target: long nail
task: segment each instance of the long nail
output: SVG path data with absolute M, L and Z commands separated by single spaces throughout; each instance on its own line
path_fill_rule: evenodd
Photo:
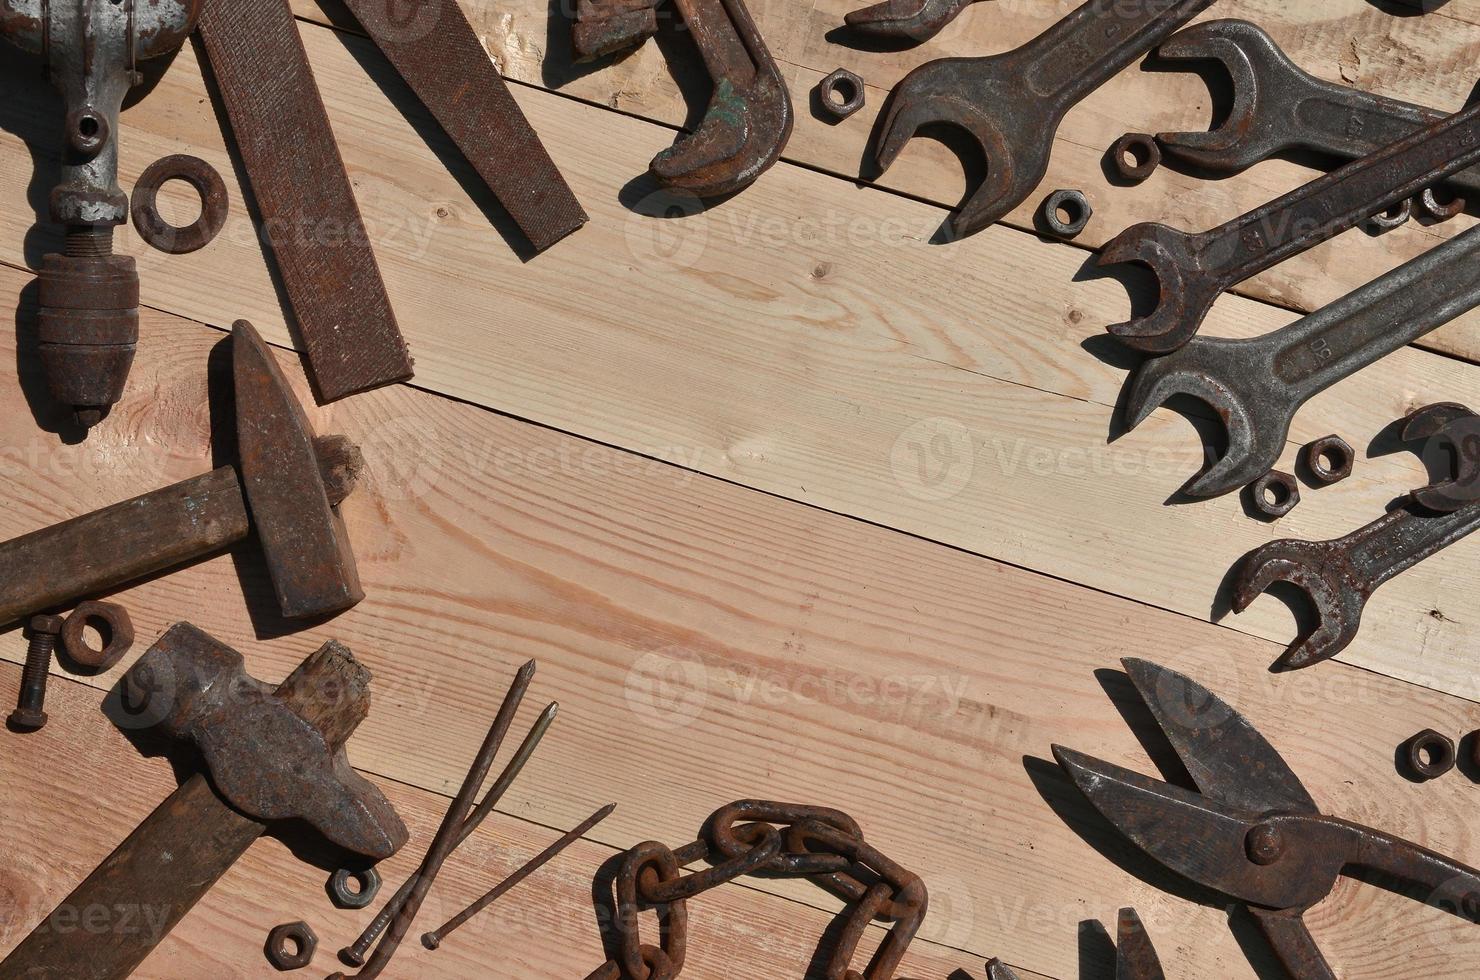
M 459 832 L 454 848 L 461 845 L 492 812 L 530 759 L 558 713 L 558 702 L 551 702 L 544 710 L 529 731 L 516 752 Z M 341 950 L 339 955 L 352 965 L 362 965 L 370 948 L 399 911 L 419 876 L 419 871 L 413 873 L 400 887 L 377 916 L 371 922 L 354 944 Z
M 491 904 L 580 838 L 614 811 L 616 804 L 612 803 L 600 809 L 513 873 L 483 896 L 438 929 L 424 934 L 421 941 L 427 949 L 436 950 L 444 938 L 486 907 Z
M 457 794 L 449 808 L 418 870 L 413 884 L 398 910 L 391 918 L 385 935 L 357 976 L 357 980 L 371 980 L 382 972 L 402 941 L 442 865 L 458 842 L 458 835 L 473 806 L 475 794 L 484 781 L 505 735 L 535 672 L 535 660 L 530 660 L 518 672 L 506 695 L 493 724 Z M 328 980 L 346 980 L 345 974 L 336 971 Z

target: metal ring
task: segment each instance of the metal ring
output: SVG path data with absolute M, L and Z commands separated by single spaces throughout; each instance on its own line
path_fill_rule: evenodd
M 381 877 L 374 867 L 363 870 L 338 869 L 331 876 L 328 883 L 328 890 L 332 901 L 339 909 L 363 909 L 373 902 L 381 886 Z
M 173 155 L 158 160 L 145 170 L 134 187 L 132 202 L 132 220 L 142 239 L 153 247 L 170 254 L 184 254 L 198 250 L 210 242 L 224 226 L 228 211 L 228 191 L 219 173 L 205 161 L 189 155 Z M 189 183 L 201 198 L 201 215 L 194 223 L 181 228 L 171 225 L 162 218 L 157 209 L 157 194 L 162 184 L 177 179 Z
M 1093 214 L 1093 210 L 1085 195 L 1080 190 L 1056 190 L 1045 200 L 1042 210 L 1042 217 L 1047 226 L 1056 234 L 1066 238 L 1074 238 L 1084 230 Z
M 126 609 L 118 604 L 98 601 L 84 601 L 78 605 L 63 623 L 60 633 L 60 640 L 65 655 L 79 665 L 99 671 L 110 669 L 129 651 L 135 639 L 134 629 Z M 97 630 L 103 639 L 103 649 L 94 649 L 86 643 L 85 630 L 89 625 Z

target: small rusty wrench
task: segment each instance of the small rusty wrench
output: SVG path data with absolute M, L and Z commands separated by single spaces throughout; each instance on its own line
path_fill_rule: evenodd
M 1237 489 L 1270 470 L 1280 458 L 1295 412 L 1313 396 L 1480 304 L 1480 229 L 1471 229 L 1326 307 L 1270 334 L 1246 339 L 1197 337 L 1174 353 L 1145 361 L 1138 371 L 1125 407 L 1127 423 L 1133 429 L 1174 395 L 1190 395 L 1208 404 L 1222 420 L 1228 436 L 1226 453 L 1215 464 L 1183 487 L 1191 497 L 1212 497 Z
M 1213 61 L 1222 65 L 1232 79 L 1233 103 L 1227 119 L 1212 131 L 1160 133 L 1155 139 L 1167 154 L 1217 174 L 1233 174 L 1287 150 L 1309 150 L 1347 160 L 1363 157 L 1445 117 L 1444 112 L 1316 78 L 1296 65 L 1264 30 L 1249 21 L 1228 19 L 1204 22 L 1177 33 L 1157 50 L 1158 58 L 1169 61 Z M 1451 175 L 1449 184 L 1480 201 L 1480 167 Z
M 1260 27 L 1243 20 L 1208 21 L 1181 32 L 1162 45 L 1157 55 L 1166 61 L 1201 60 L 1220 63 L 1232 79 L 1234 97 L 1229 116 L 1213 131 L 1160 133 L 1157 142 L 1169 155 L 1216 174 L 1233 174 L 1287 150 L 1309 150 L 1347 161 L 1365 156 L 1447 115 L 1441 110 L 1384 97 L 1314 77 L 1296 65 Z M 1443 221 L 1466 209 L 1464 198 L 1442 203 L 1427 189 L 1421 202 L 1430 216 Z M 1449 186 L 1472 196 L 1480 195 L 1480 170 L 1472 168 L 1451 176 Z
M 658 154 L 650 164 L 650 173 L 665 187 L 705 198 L 730 194 L 747 187 L 778 160 L 792 132 L 793 110 L 787 85 L 743 0 L 673 0 L 695 41 L 715 88 L 704 118 L 696 131 Z M 572 38 L 578 58 L 589 59 L 641 43 L 657 30 L 654 0 L 579 0 Z
M 921 127 L 946 122 L 962 129 L 979 141 L 988 164 L 985 180 L 948 224 L 954 237 L 967 237 L 1001 219 L 1031 194 L 1044 177 L 1057 128 L 1066 112 L 1211 4 L 1214 0 L 1147 0 L 1133 5 L 1090 0 L 1019 49 L 989 57 L 939 59 L 917 67 L 894 88 L 886 113 L 881 117 L 876 162 L 881 173 L 886 171 Z
M 859 34 L 877 38 L 923 42 L 935 36 L 968 7 L 979 0 L 885 0 L 879 3 L 848 13 L 845 17 L 846 24 Z
M 1166 353 L 1185 345 L 1196 333 L 1220 293 L 1333 237 L 1480 160 L 1480 104 L 1439 121 L 1212 230 L 1194 235 L 1159 223 L 1142 223 L 1127 229 L 1105 246 L 1098 264 L 1138 263 L 1152 269 L 1160 284 L 1158 307 L 1146 316 L 1109 326 L 1108 330 L 1131 348 L 1151 353 Z
M 1385 582 L 1480 528 L 1480 502 L 1473 501 L 1449 512 L 1435 512 L 1411 497 L 1377 520 L 1340 539 L 1318 542 L 1285 539 L 1273 541 L 1249 553 L 1239 566 L 1233 587 L 1233 611 L 1241 613 L 1275 582 L 1288 582 L 1307 593 L 1320 623 L 1308 636 L 1297 640 L 1277 661 L 1276 668 L 1293 670 L 1310 666 L 1336 656 L 1356 637 L 1366 600 Z M 1409 416 L 1402 431 L 1404 440 L 1434 436 L 1436 425 L 1475 424 L 1476 415 L 1462 406 L 1447 404 L 1423 408 Z

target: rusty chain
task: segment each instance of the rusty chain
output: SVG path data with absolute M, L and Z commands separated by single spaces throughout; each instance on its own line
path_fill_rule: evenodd
M 826 980 L 891 980 L 926 915 L 928 897 L 924 881 L 867 843 L 857 823 L 842 811 L 821 807 L 743 799 L 715 811 L 704 823 L 697 840 L 675 850 L 654 841 L 640 843 L 622 855 L 614 879 L 616 956 L 591 973 L 586 980 L 677 980 L 687 954 L 688 900 L 745 875 L 806 878 L 848 903 L 840 914 L 843 924 L 823 974 Z M 851 968 L 858 946 L 870 922 L 891 922 L 890 931 L 863 972 Z M 643 943 L 640 934 L 640 913 L 646 909 L 658 913 L 660 941 L 658 945 Z M 704 861 L 709 866 L 685 875 L 684 867 Z

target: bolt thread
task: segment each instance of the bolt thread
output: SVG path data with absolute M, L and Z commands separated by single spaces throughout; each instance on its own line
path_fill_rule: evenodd
M 72 226 L 66 229 L 65 242 L 65 253 L 68 257 L 79 258 L 97 258 L 110 256 L 113 252 L 113 239 L 114 233 L 112 227 Z
M 56 639 L 53 634 L 32 634 L 30 640 L 22 673 L 19 705 L 24 708 L 39 709 L 44 705 L 45 690 Z

